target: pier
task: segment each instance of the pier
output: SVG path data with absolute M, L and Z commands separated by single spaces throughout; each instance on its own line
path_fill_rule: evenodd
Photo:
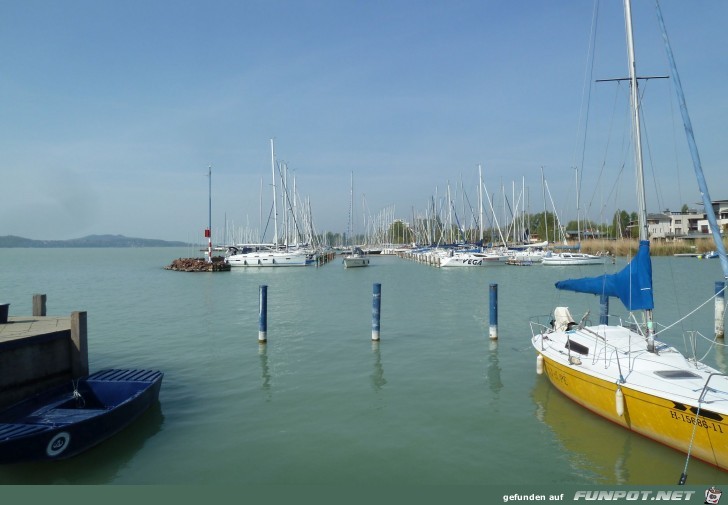
M 0 376 L 0 409 L 35 394 L 39 392 L 88 374 L 87 319 L 87 312 L 74 312 L 66 317 L 45 316 L 45 295 L 33 295 L 33 316 L 8 316 L 6 322 L 0 322 L 0 368 L 3 372 Z
M 401 251 L 396 254 L 401 258 L 425 264 L 432 266 L 439 267 L 440 265 L 440 257 L 436 254 L 432 253 L 432 251 Z
M 225 262 L 223 256 L 215 256 L 210 263 L 202 258 L 180 258 L 176 259 L 169 265 L 164 268 L 168 270 L 188 272 L 216 272 L 231 271 L 231 266 Z

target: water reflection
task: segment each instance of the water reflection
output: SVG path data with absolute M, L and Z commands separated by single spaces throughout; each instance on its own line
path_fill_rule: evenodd
M 568 464 L 572 472 L 591 480 L 596 484 L 653 485 L 673 485 L 677 483 L 685 464 L 685 455 L 613 424 L 581 407 L 556 390 L 545 377 L 539 377 L 532 392 L 536 408 L 536 419 L 548 427 L 563 450 L 555 451 L 559 460 L 554 462 Z M 722 472 L 693 458 L 689 463 L 688 484 L 708 484 L 725 476 Z
M 489 387 L 493 393 L 495 393 L 496 400 L 498 392 L 502 389 L 503 385 L 501 378 L 501 369 L 499 365 L 497 349 L 497 340 L 491 340 L 489 346 L 490 352 L 488 356 L 488 363 L 486 377 Z
M 268 393 L 268 397 L 270 398 L 270 389 L 271 377 L 269 367 L 268 357 L 267 352 L 267 344 L 262 344 L 262 342 L 259 346 L 259 356 L 261 368 L 261 387 L 264 391 Z
M 371 376 L 372 385 L 375 391 L 380 391 L 384 386 L 387 382 L 384 376 L 384 371 L 383 366 L 381 360 L 381 355 L 380 351 L 379 342 L 373 340 L 372 345 L 372 350 L 375 358 L 374 361 L 373 370 Z

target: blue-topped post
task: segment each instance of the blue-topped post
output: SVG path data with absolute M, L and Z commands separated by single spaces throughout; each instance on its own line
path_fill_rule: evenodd
M 381 284 L 376 282 L 373 286 L 372 311 L 372 341 L 380 341 L 380 327 L 381 305 Z
M 599 322 L 604 325 L 608 325 L 609 309 L 609 296 L 601 292 L 600 297 L 600 317 Z
M 259 326 L 258 339 L 259 343 L 267 343 L 267 285 L 260 285 L 259 290 Z
M 715 334 L 716 338 L 724 338 L 724 326 L 725 304 L 725 281 L 715 281 Z
M 498 337 L 498 300 L 497 302 L 498 284 L 490 284 L 489 292 L 490 306 L 490 319 L 489 336 L 491 340 L 496 340 Z

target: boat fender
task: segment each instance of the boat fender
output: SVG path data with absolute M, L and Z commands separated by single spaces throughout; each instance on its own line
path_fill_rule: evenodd
M 618 387 L 615 394 L 615 401 L 616 411 L 619 417 L 622 417 L 624 414 L 624 397 L 620 387 Z
M 536 371 L 538 375 L 542 375 L 543 371 L 543 356 L 540 354 L 537 355 Z

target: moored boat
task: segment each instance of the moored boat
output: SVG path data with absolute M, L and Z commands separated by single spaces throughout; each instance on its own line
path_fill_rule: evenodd
M 698 360 L 692 343 L 692 355 L 686 356 L 657 336 L 668 328 L 658 327 L 653 318 L 654 303 L 640 134 L 640 112 L 632 30 L 631 2 L 626 0 L 624 4 L 629 60 L 630 101 L 633 124 L 640 244 L 637 254 L 624 269 L 614 274 L 556 282 L 557 289 L 600 295 L 602 300 L 617 297 L 629 312 L 629 317 L 610 326 L 608 313 L 601 314 L 599 324 L 591 324 L 588 311 L 578 322 L 566 307 L 558 307 L 545 319 L 531 318 L 532 343 L 537 353 L 537 373 L 546 375 L 554 387 L 585 408 L 621 426 L 687 454 L 687 458 L 695 457 L 724 470 L 728 470 L 728 376 Z M 674 62 L 658 5 L 657 11 L 675 80 L 697 180 L 725 277 L 728 280 L 728 262 L 703 175 Z M 686 483 L 687 474 L 684 470 L 678 484 Z
M 277 249 L 272 246 L 261 244 L 247 244 L 245 245 L 228 247 L 228 251 L 225 257 L 225 262 L 233 267 L 287 267 L 306 266 L 312 264 L 315 260 L 313 254 L 301 249 Z
M 158 400 L 163 375 L 160 371 L 129 369 L 125 370 L 114 369 L 101 371 L 42 393 L 11 406 L 0 412 L 0 463 L 12 463 L 28 461 L 65 459 L 76 455 L 100 443 L 128 426 Z
M 344 268 L 365 267 L 369 265 L 369 259 L 362 249 L 356 246 L 349 254 L 345 255 L 343 259 Z
M 601 265 L 605 264 L 607 260 L 607 256 L 603 255 L 597 255 L 575 252 L 567 252 L 553 253 L 549 252 L 542 256 L 541 264 L 548 266 L 571 266 L 594 265 Z

